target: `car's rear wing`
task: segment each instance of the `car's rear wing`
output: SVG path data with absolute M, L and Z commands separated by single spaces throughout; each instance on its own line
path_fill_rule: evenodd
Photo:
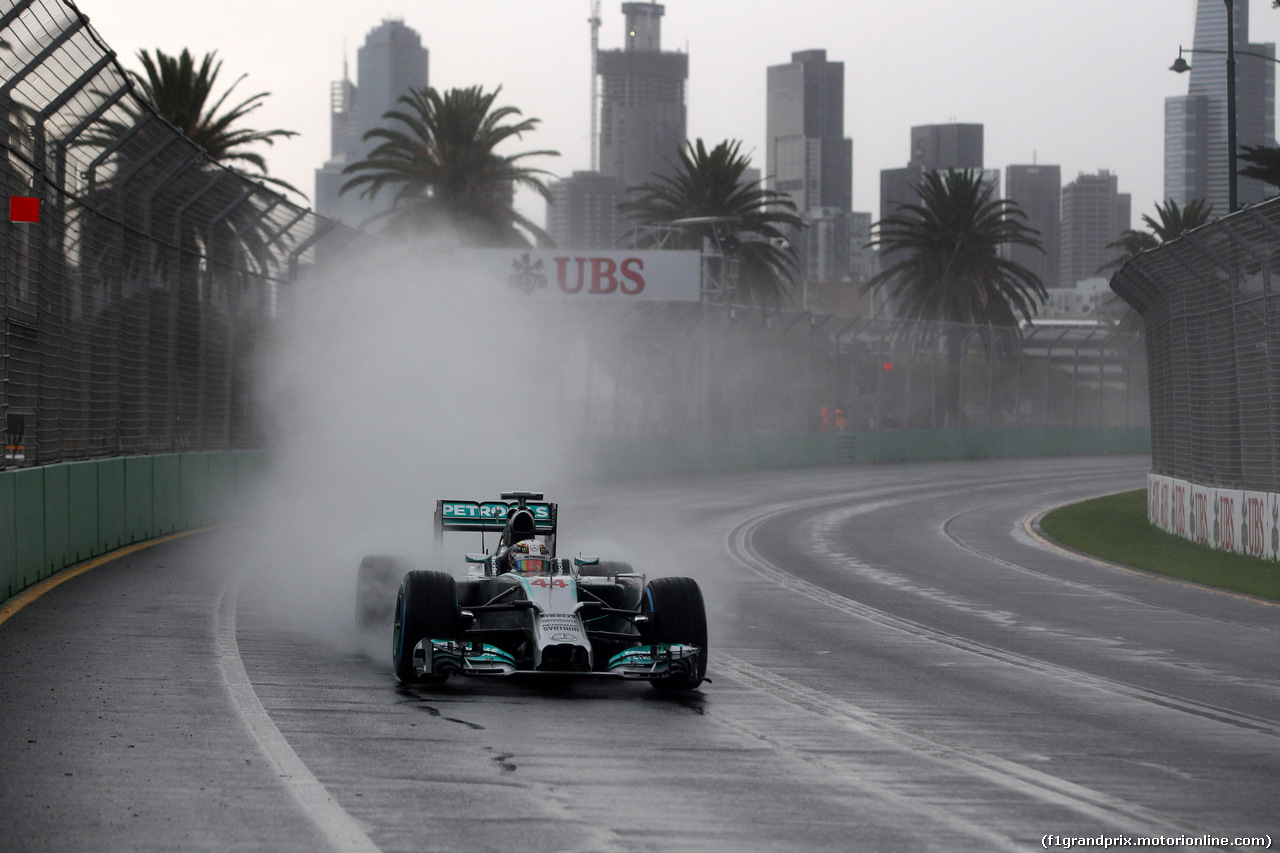
M 434 518 L 434 532 L 437 545 L 441 544 L 444 532 L 500 532 L 504 529 L 510 511 L 518 507 L 528 509 L 534 517 L 536 534 L 548 537 L 548 544 L 553 550 L 557 529 L 558 507 L 555 503 L 527 499 L 535 494 L 540 499 L 542 494 L 513 492 L 504 494 L 504 500 L 492 501 L 438 500 Z M 506 500 L 507 496 L 516 499 Z

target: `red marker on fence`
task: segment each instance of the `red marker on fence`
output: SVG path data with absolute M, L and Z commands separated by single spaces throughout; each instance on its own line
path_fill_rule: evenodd
M 14 222 L 39 223 L 40 199 L 31 197 L 11 197 L 9 205 L 9 221 Z

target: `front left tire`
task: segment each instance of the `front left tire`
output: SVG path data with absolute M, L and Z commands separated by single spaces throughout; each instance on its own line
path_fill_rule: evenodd
M 667 690 L 690 690 L 699 686 L 705 678 L 707 663 L 708 636 L 704 601 L 698 584 L 692 578 L 676 577 L 664 577 L 649 581 L 642 598 L 642 612 L 649 618 L 644 635 L 646 644 L 680 644 L 697 646 L 701 651 L 697 657 L 693 673 L 680 677 L 671 677 L 651 682 L 655 688 Z

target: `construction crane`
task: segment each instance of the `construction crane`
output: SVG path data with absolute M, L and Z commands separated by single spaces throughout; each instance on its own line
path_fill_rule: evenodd
M 588 20 L 591 27 L 591 108 L 590 142 L 591 152 L 591 171 L 598 171 L 598 96 L 598 36 L 601 23 L 601 7 L 600 0 L 591 0 L 591 16 Z

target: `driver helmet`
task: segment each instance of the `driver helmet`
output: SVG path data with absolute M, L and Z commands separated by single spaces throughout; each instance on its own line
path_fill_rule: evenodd
M 508 558 L 511 571 L 520 574 L 532 575 L 546 572 L 549 565 L 549 556 L 545 545 L 540 541 L 533 539 L 527 539 L 518 542 L 511 547 Z

